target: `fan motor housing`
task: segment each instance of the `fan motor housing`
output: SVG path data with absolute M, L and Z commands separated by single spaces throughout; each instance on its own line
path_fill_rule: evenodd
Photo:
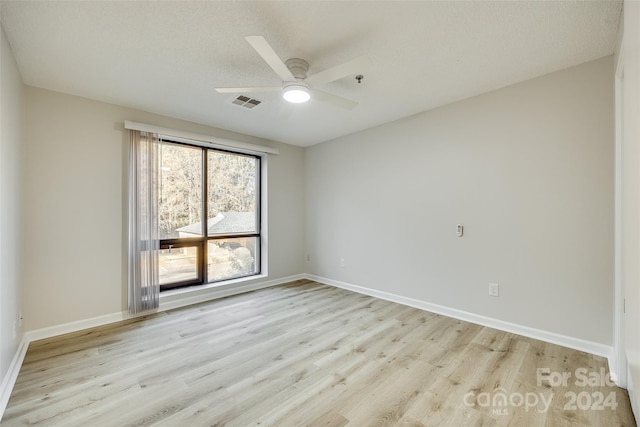
M 307 73 L 309 66 L 308 62 L 302 59 L 298 58 L 291 58 L 287 60 L 286 59 L 285 64 L 291 72 L 296 79 L 303 79 L 307 78 Z

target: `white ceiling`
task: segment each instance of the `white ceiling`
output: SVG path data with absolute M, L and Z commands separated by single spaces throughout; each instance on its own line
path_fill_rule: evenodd
M 541 75 L 613 54 L 622 1 L 458 1 L 314 2 L 234 1 L 117 2 L 1 1 L 1 20 L 25 84 L 149 111 L 300 146 L 308 146 Z M 351 76 L 319 88 L 361 102 L 353 111 L 314 101 L 287 109 L 279 93 L 251 94 L 264 102 L 252 111 L 229 103 L 236 95 L 216 93 L 214 86 L 273 86 L 282 83 L 245 39 L 245 35 L 263 35 L 283 60 L 297 56 L 310 62 L 310 75 L 368 53 L 373 63 L 360 84 Z

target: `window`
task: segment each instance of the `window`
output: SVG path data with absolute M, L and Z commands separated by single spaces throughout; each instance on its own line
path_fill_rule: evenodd
M 160 146 L 160 180 L 158 213 L 160 233 L 160 284 L 161 290 L 221 281 L 260 274 L 260 157 L 251 155 L 190 145 L 162 139 Z

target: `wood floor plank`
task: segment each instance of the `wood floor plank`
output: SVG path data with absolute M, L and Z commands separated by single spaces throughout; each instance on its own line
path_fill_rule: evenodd
M 402 426 L 608 426 L 635 426 L 626 391 L 607 384 L 582 384 L 576 381 L 576 369 L 590 374 L 609 371 L 604 358 L 511 334 L 305 280 L 299 281 L 31 343 L 0 426 L 163 426 Z M 551 384 L 552 376 L 572 374 L 566 385 Z M 600 393 L 618 406 L 596 406 Z M 538 406 L 527 406 L 517 398 L 538 400 Z M 574 394 L 582 399 L 574 409 L 568 401 Z

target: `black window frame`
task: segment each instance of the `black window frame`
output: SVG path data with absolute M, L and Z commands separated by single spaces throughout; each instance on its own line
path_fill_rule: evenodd
M 197 247 L 197 279 L 168 283 L 160 285 L 160 292 L 181 288 L 213 284 L 260 275 L 262 271 L 262 256 L 263 252 L 262 239 L 262 156 L 226 149 L 208 147 L 175 140 L 163 136 L 159 142 L 191 147 L 200 149 L 202 154 L 202 169 L 201 194 L 202 204 L 201 221 L 202 227 L 201 236 L 180 238 L 160 239 L 160 249 L 178 249 L 186 247 Z M 208 152 L 219 152 L 253 158 L 256 162 L 256 231 L 252 233 L 233 233 L 208 235 L 208 183 Z M 255 266 L 254 271 L 250 274 L 210 281 L 208 279 L 208 242 L 212 240 L 233 239 L 236 238 L 256 238 L 256 253 L 254 259 Z

